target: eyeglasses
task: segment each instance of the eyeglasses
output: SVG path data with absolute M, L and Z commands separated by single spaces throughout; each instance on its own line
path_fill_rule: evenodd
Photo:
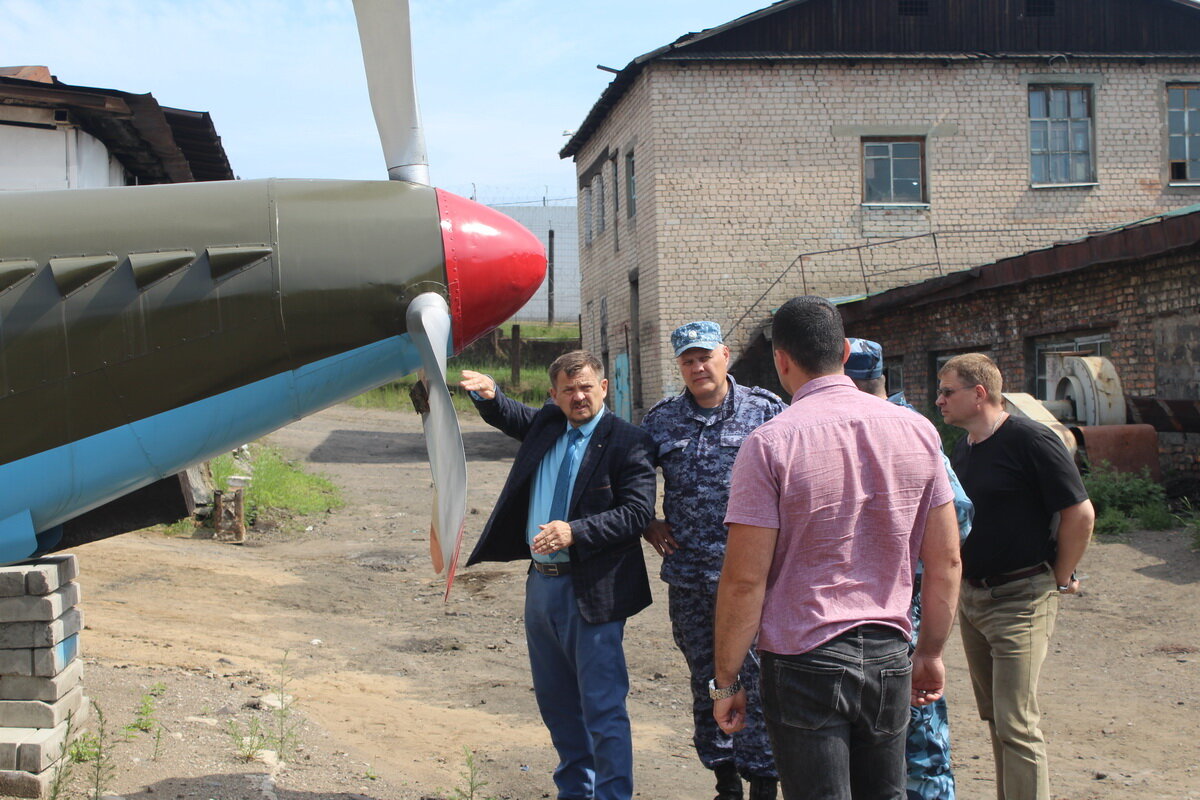
M 937 390 L 937 394 L 944 398 L 948 398 L 955 393 L 962 390 L 973 388 L 973 387 L 963 387 L 954 388 L 946 387 L 942 387 Z

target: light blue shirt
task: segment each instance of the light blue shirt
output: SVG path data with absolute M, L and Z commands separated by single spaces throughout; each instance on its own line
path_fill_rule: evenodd
M 550 514 L 557 477 L 562 461 L 568 450 L 568 434 L 572 428 L 569 420 L 554 446 L 543 457 L 535 474 L 530 496 L 526 534 L 527 542 L 531 544 L 534 538 L 540 531 L 540 525 L 550 522 Z M 600 411 L 588 422 L 578 428 L 582 436 L 571 449 L 570 458 L 568 498 L 572 497 L 574 485 L 582 459 L 595 428 L 606 411 L 602 405 Z M 548 555 L 532 554 L 535 560 L 549 563 L 570 561 L 569 554 L 565 549 Z

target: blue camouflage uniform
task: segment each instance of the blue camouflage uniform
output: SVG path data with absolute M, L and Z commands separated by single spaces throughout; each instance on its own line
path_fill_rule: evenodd
M 955 786 L 951 765 L 951 745 L 946 701 L 944 697 L 924 707 L 912 706 L 906 742 L 907 780 L 907 800 L 955 800 Z M 954 495 L 954 504 L 961 538 L 965 539 L 970 532 L 974 510 L 972 505 L 944 453 L 942 457 Z M 918 639 L 921 617 L 921 567 L 918 563 L 911 609 L 913 636 L 909 651 L 914 650 Z M 906 407 L 917 413 L 901 392 L 888 398 L 890 402 Z
M 739 675 L 747 692 L 746 728 L 731 737 L 720 730 L 713 717 L 707 682 L 715 674 L 713 632 L 716 591 L 723 563 L 727 534 L 724 522 L 731 472 L 738 450 L 749 433 L 787 407 L 780 398 L 765 389 L 743 387 L 727 376 L 730 387 L 722 404 L 707 416 L 686 391 L 655 404 L 641 423 L 657 444 L 658 462 L 664 476 L 664 516 L 680 549 L 663 559 L 660 578 L 668 584 L 669 613 L 675 641 L 689 665 L 693 698 L 694 742 L 700 760 L 709 770 L 733 761 L 742 777 L 777 777 L 761 709 L 758 656 L 753 647 Z

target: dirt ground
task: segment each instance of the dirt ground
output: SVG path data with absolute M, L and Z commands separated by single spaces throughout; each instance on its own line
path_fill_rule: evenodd
M 152 715 L 163 735 L 111 736 L 115 773 L 108 787 L 126 798 L 410 800 L 469 796 L 465 750 L 471 750 L 481 787 L 474 798 L 552 798 L 553 751 L 535 709 L 521 624 L 524 565 L 481 565 L 462 571 L 447 603 L 428 560 L 429 476 L 416 415 L 337 406 L 273 434 L 272 441 L 342 486 L 347 507 L 308 521 L 310 530 L 252 535 L 245 547 L 143 531 L 78 548 L 84 615 L 85 687 L 118 735 L 148 692 L 162 690 Z M 1082 567 L 1084 595 L 1065 600 L 1041 688 L 1055 797 L 1082 800 L 1116 798 L 1200 798 L 1200 633 L 1200 559 L 1181 532 L 1160 532 L 1094 543 Z M 712 796 L 712 781 L 692 752 L 685 664 L 671 641 L 662 584 L 655 582 L 656 602 L 626 627 L 638 798 L 696 800 Z M 946 659 L 960 799 L 994 797 L 990 747 L 974 709 L 960 646 L 955 636 Z M 474 544 L 511 463 L 516 445 L 467 414 L 463 419 L 471 482 L 465 553 Z M 268 712 L 252 708 L 283 679 L 294 701 L 287 722 L 296 725 L 300 744 L 283 766 L 241 761 L 227 725 L 272 722 Z

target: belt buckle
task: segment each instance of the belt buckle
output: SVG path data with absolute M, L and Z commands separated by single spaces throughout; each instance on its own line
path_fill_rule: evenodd
M 536 566 L 535 568 L 544 575 L 551 576 L 560 576 L 565 574 L 558 563 L 550 562 L 535 562 Z

